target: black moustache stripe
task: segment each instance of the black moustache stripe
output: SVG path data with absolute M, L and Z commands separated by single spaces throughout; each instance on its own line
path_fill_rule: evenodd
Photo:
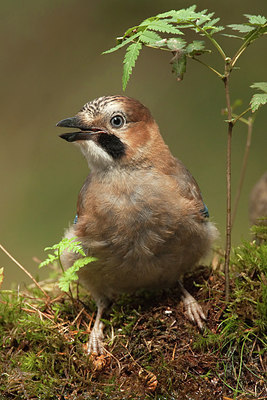
M 98 144 L 112 157 L 115 159 L 118 159 L 125 155 L 126 150 L 126 146 L 121 141 L 118 137 L 112 134 L 109 134 L 102 132 L 98 135 L 97 140 Z

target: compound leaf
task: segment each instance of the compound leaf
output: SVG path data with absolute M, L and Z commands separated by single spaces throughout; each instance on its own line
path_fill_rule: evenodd
M 135 42 L 137 43 L 133 43 L 127 48 L 124 60 L 122 83 L 123 83 L 123 90 L 125 90 L 134 66 L 137 59 L 140 51 L 143 45 L 139 42 Z

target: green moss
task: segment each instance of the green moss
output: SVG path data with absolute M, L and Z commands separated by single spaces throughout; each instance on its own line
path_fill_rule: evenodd
M 106 347 L 111 355 L 98 370 L 93 361 L 86 356 L 83 346 L 88 339 L 87 327 L 91 322 L 91 315 L 96 311 L 93 302 L 80 290 L 80 301 L 64 294 L 55 301 L 52 294 L 50 303 L 37 291 L 28 290 L 24 293 L 0 292 L 0 371 L 0 399 L 22 398 L 86 400 L 101 399 L 163 399 L 180 398 L 196 400 L 210 400 L 223 395 L 230 397 L 248 394 L 257 385 L 258 394 L 262 391 L 264 354 L 266 347 L 266 300 L 267 296 L 266 281 L 266 244 L 245 243 L 233 251 L 231 266 L 231 301 L 226 305 L 224 301 L 224 275 L 204 268 L 190 277 L 187 282 L 196 282 L 189 289 L 203 304 L 209 318 L 202 334 L 185 318 L 180 300 L 179 288 L 157 293 L 141 291 L 133 296 L 122 296 L 113 306 L 106 323 Z

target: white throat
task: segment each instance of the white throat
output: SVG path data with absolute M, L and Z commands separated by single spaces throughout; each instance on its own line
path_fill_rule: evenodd
M 92 170 L 102 170 L 114 164 L 114 160 L 113 159 L 108 153 L 95 143 L 91 140 L 83 140 L 85 141 L 76 142 L 86 159 L 88 163 L 89 168 Z

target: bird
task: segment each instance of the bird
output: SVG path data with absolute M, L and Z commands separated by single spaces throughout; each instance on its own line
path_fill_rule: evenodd
M 78 146 L 87 161 L 90 171 L 78 195 L 76 221 L 64 232 L 67 239 L 78 238 L 87 256 L 95 257 L 94 261 L 80 269 L 78 273 L 80 283 L 89 291 L 97 306 L 97 313 L 87 346 L 87 353 L 99 355 L 105 353 L 104 338 L 104 325 L 101 319 L 106 308 L 122 293 L 133 293 L 140 289 L 161 289 L 180 285 L 182 297 L 188 317 L 202 329 L 206 317 L 201 307 L 193 297 L 184 287 L 181 281 L 183 274 L 197 267 L 201 259 L 207 255 L 218 235 L 217 229 L 214 223 L 209 221 L 208 207 L 204 204 L 198 184 L 183 163 L 173 156 L 160 133 L 159 128 L 149 109 L 136 99 L 120 95 L 113 95 L 100 97 L 85 104 L 75 116 L 57 122 L 58 127 L 74 129 L 58 136 L 63 139 Z M 69 268 L 80 255 L 65 251 L 62 256 L 62 262 L 65 268 Z

